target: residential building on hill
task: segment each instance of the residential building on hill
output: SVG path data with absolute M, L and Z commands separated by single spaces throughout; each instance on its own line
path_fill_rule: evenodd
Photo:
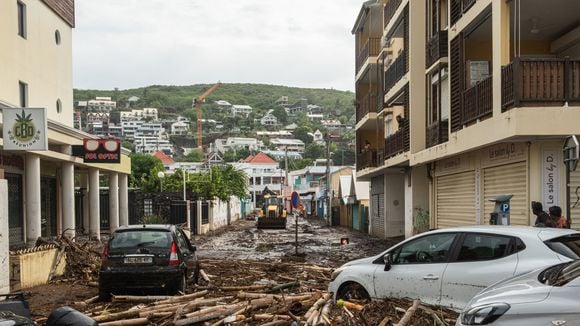
M 174 156 L 174 149 L 172 144 L 166 139 L 162 139 L 158 137 L 154 136 L 134 136 L 134 151 L 137 153 L 150 154 L 150 155 L 158 151 L 162 152 L 166 155 L 170 157 Z
M 253 110 L 251 106 L 247 105 L 232 105 L 231 108 L 231 116 L 233 117 L 240 116 L 240 115 L 245 117 L 247 118 L 252 111 Z
M 259 120 L 261 125 L 268 126 L 272 126 L 277 125 L 277 117 L 272 114 L 273 110 L 270 110 Z
M 576 207 L 568 194 L 580 188 L 580 169 L 569 172 L 564 162 L 562 149 L 569 136 L 579 134 L 580 108 L 580 37 L 577 15 L 580 3 L 561 0 L 545 1 L 531 0 L 518 7 L 519 1 L 495 1 L 487 0 L 447 1 L 371 0 L 363 3 L 352 31 L 355 38 L 355 62 L 357 179 L 370 182 L 370 233 L 381 237 L 410 236 L 414 234 L 414 221 L 428 213 L 430 228 L 443 228 L 462 225 L 489 224 L 495 198 L 500 195 L 512 195 L 508 207 L 511 225 L 533 225 L 535 220 L 530 208 L 530 201 L 542 202 L 545 209 L 553 205 L 561 206 L 572 221 L 572 228 L 580 228 L 580 207 Z
M 294 137 L 292 133 L 286 130 L 281 130 L 279 131 L 257 131 L 256 133 L 256 137 L 260 140 L 264 139 L 265 138 L 290 138 Z
M 231 149 L 233 150 L 238 149 L 246 149 L 252 151 L 257 151 L 263 148 L 263 143 L 254 138 L 231 137 L 226 139 L 216 139 L 215 144 L 216 148 L 220 153 L 224 153 Z
M 276 150 L 281 151 L 289 151 L 296 152 L 301 154 L 304 153 L 305 147 L 304 141 L 297 139 L 275 138 L 271 140 L 271 144 L 276 147 Z
M 112 101 L 111 97 L 96 97 L 96 98 L 87 102 L 87 108 L 91 111 L 105 112 L 109 112 L 115 109 L 116 109 L 116 102 Z
M 11 129 L 15 120 L 9 121 L 9 113 L 20 113 L 29 108 L 45 108 L 45 118 L 34 115 L 28 123 L 33 124 L 35 129 L 45 133 L 47 146 L 42 150 L 32 150 L 28 144 L 21 142 L 22 147 L 16 150 L 8 150 L 11 140 L 7 137 L 0 140 L 0 187 L 8 197 L 8 201 L 0 203 L 3 208 L 7 207 L 8 213 L 3 236 L 12 248 L 33 247 L 39 238 L 64 235 L 70 238 L 88 234 L 94 239 L 100 239 L 101 224 L 111 233 L 119 226 L 128 224 L 128 176 L 131 172 L 131 161 L 126 150 L 120 149 L 120 163 L 99 164 L 85 163 L 84 159 L 73 155 L 73 147 L 83 146 L 83 139 L 95 140 L 99 138 L 73 127 L 72 41 L 75 22 L 74 0 L 22 1 L 0 1 L 0 37 L 4 51 L 0 51 L 0 108 L 3 112 L 3 131 Z M 107 220 L 101 221 L 100 181 L 105 178 L 110 186 Z M 4 293 L 11 292 L 1 286 Z M 34 111 L 26 111 L 27 116 Z
M 263 192 L 266 187 L 270 190 L 278 194 L 281 194 L 286 173 L 285 170 L 279 168 L 279 163 L 267 155 L 261 152 L 255 155 L 256 156 L 251 155 L 238 163 L 231 163 L 237 169 L 245 172 L 249 180 L 249 190 L 254 207 L 259 207 L 259 205 L 263 200 Z

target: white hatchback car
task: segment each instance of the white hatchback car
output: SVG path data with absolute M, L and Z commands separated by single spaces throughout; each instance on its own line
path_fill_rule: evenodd
M 516 276 L 492 285 L 474 297 L 467 305 L 457 320 L 456 326 L 471 325 L 516 326 L 541 325 L 580 325 L 580 259 L 572 262 L 562 263 Z
M 344 264 L 333 272 L 328 290 L 334 294 L 334 299 L 404 297 L 420 299 L 423 303 L 446 306 L 460 311 L 471 298 L 488 286 L 503 279 L 541 267 L 580 258 L 580 232 L 574 230 L 517 226 L 482 226 L 452 228 L 429 231 L 410 238 L 396 245 L 376 256 L 357 260 Z

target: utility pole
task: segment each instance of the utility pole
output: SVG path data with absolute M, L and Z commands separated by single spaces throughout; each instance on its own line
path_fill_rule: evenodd
M 288 186 L 288 154 L 287 156 L 288 149 L 286 144 L 285 151 L 285 186 Z
M 326 136 L 326 149 L 327 153 L 326 158 L 326 209 L 326 221 L 328 225 L 332 225 L 331 220 L 331 209 L 330 186 L 330 135 L 327 131 Z

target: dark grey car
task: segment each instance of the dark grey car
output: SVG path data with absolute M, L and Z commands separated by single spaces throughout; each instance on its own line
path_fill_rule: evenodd
M 135 225 L 118 228 L 112 235 L 103 251 L 102 260 L 99 276 L 99 298 L 106 300 L 113 294 L 130 293 L 128 292 L 151 293 L 162 292 L 171 294 L 185 291 L 188 281 L 197 282 L 199 270 L 196 249 L 180 227 L 173 225 Z

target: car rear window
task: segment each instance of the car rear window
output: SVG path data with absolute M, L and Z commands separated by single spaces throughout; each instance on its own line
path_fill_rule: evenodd
M 162 230 L 130 230 L 132 231 L 117 232 L 110 242 L 110 249 L 115 249 L 133 247 L 169 247 L 172 241 L 170 232 Z
M 549 240 L 545 241 L 545 244 L 553 251 L 574 260 L 580 259 L 580 234 L 572 234 L 570 235 L 564 236 Z

